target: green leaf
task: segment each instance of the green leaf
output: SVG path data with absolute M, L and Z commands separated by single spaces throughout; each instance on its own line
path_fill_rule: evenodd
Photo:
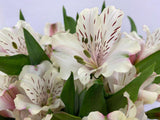
M 103 12 L 103 11 L 106 7 L 105 0 L 102 5 L 101 12 Z
M 19 12 L 19 18 L 20 20 L 24 20 L 25 22 L 25 19 L 21 10 Z
M 102 113 L 102 114 L 106 114 L 107 113 L 106 108 L 106 104 L 104 96 L 104 91 L 103 84 L 100 84 L 96 83 L 92 86 L 91 86 L 85 94 L 81 105 L 79 115 L 81 117 L 87 116 L 91 111 L 98 111 Z
M 75 33 L 76 31 L 76 22 L 72 17 L 68 16 L 67 17 L 66 10 L 63 6 L 63 12 L 64 24 L 66 32 L 68 30 L 70 30 L 70 33 Z
M 0 120 L 16 120 L 13 118 L 9 118 L 1 116 L 0 115 Z
M 137 29 L 135 23 L 132 18 L 128 16 L 129 22 L 130 20 L 131 28 L 131 32 L 135 31 L 136 33 L 137 31 Z
M 9 75 L 19 75 L 19 74 L 21 71 L 24 65 L 28 65 L 30 64 L 29 57 L 25 55 L 19 54 L 20 55 L 8 56 L 0 56 L 0 71 L 1 71 Z
M 75 110 L 74 114 L 75 113 L 74 115 L 78 115 L 79 111 L 79 94 L 77 90 L 75 93 L 75 105 L 74 106 Z
M 25 40 L 27 48 L 29 55 L 30 62 L 32 65 L 36 65 L 41 63 L 42 61 L 46 60 L 50 61 L 50 60 L 43 50 L 31 34 L 24 28 L 23 28 Z
M 127 103 L 127 101 L 125 97 L 123 96 L 124 92 L 128 92 L 130 96 L 130 98 L 134 103 L 137 99 L 139 90 L 140 87 L 147 78 L 153 73 L 155 64 L 151 65 L 148 67 L 137 77 L 125 87 L 119 91 L 114 94 L 110 95 L 106 98 L 107 108 L 108 112 L 113 112 L 111 111 L 117 110 L 121 108 L 125 107 L 125 106 Z
M 158 84 L 160 83 L 160 77 L 158 77 L 160 76 L 156 77 L 154 81 L 153 82 L 153 83 Z
M 160 73 L 160 61 L 159 57 L 160 55 L 160 51 L 158 51 L 154 53 L 146 58 L 139 62 L 135 65 L 139 73 L 140 72 L 144 70 L 144 69 L 151 65 L 155 63 L 155 71 L 156 73 Z
M 64 112 L 60 112 L 58 113 L 54 113 L 52 119 L 50 120 L 81 120 L 81 118 L 76 116 L 74 116 Z
M 65 112 L 69 113 L 70 114 L 75 114 L 75 92 L 74 79 L 73 74 L 72 72 L 70 76 L 64 85 L 61 95 L 61 98 L 63 102 L 65 105 Z
M 160 119 L 160 107 L 156 108 L 155 108 L 146 112 L 146 116 L 147 115 L 149 119 Z

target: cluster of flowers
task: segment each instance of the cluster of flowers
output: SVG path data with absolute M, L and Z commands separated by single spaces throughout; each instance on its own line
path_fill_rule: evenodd
M 154 69 L 159 65 L 158 62 L 150 62 L 153 61 L 158 61 L 158 59 L 154 60 L 150 60 L 149 58 L 154 59 L 157 54 L 159 54 L 160 46 L 160 29 L 158 29 L 154 32 L 150 33 L 149 28 L 144 25 L 144 30 L 147 34 L 146 40 L 141 37 L 134 31 L 130 33 L 121 33 L 121 29 L 122 19 L 124 14 L 121 10 L 117 9 L 113 6 L 109 6 L 103 10 L 100 15 L 97 8 L 85 9 L 80 13 L 76 23 L 75 33 L 70 33 L 70 30 L 66 30 L 60 23 L 52 24 L 47 24 L 45 28 L 45 34 L 43 35 L 34 32 L 30 25 L 23 20 L 19 20 L 16 26 L 12 28 L 5 28 L 0 31 L 0 70 L 2 71 L 0 74 L 0 115 L 4 117 L 13 118 L 17 120 L 82 120 L 147 120 L 147 116 L 144 110 L 144 104 L 151 104 L 159 100 L 160 88 L 159 84 L 155 82 L 155 78 L 159 76 L 157 71 Z M 66 17 L 65 21 L 69 20 L 72 22 L 68 26 L 73 23 L 71 17 L 65 16 Z M 31 63 L 23 64 L 27 57 Z M 40 60 L 38 64 L 33 62 L 36 58 Z M 15 72 L 20 68 L 16 66 L 22 66 L 19 73 Z M 39 46 L 43 50 L 37 53 Z M 139 66 L 143 67 L 142 71 Z M 43 58 L 43 54 L 47 55 Z M 75 102 L 77 98 L 79 102 Z M 146 67 L 143 63 L 147 64 Z M 16 59 L 14 62 L 14 56 Z

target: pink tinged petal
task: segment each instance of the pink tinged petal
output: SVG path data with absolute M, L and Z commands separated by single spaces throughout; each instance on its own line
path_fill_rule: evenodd
M 19 94 L 18 94 L 14 100 L 15 104 L 17 110 L 22 110 L 26 109 L 30 111 L 29 112 L 32 114 L 36 114 L 40 112 L 41 108 L 39 105 L 33 104 L 31 100 L 29 99 L 27 99 L 29 98 L 23 95 Z
M 137 41 L 141 47 L 141 50 L 137 53 L 128 55 L 131 56 L 129 58 L 132 64 L 136 64 L 134 63 L 138 62 L 138 60 L 142 53 L 144 49 L 145 43 L 145 41 L 141 38 L 139 36 L 136 32 L 130 32 L 132 33 L 127 34 L 129 33 L 124 33 L 125 37 L 126 38 L 130 39 L 134 41 Z
M 47 23 L 45 26 L 44 33 L 46 34 L 44 35 L 51 36 L 58 32 L 62 32 L 65 31 L 64 28 L 61 23 L 55 23 L 53 24 Z
M 136 118 L 138 118 L 140 120 L 147 120 L 147 115 L 145 114 L 143 102 L 141 101 L 136 101 L 135 103 L 137 111 Z
M 89 118 L 86 120 L 105 120 L 105 116 L 103 116 L 103 114 L 97 111 L 93 112 L 90 112 L 87 118 Z
M 45 61 L 40 64 L 35 66 L 33 65 L 25 65 L 22 70 L 19 76 L 20 81 L 26 73 L 30 73 L 35 74 L 41 77 L 43 76 L 48 69 L 52 66 L 50 62 L 46 61 Z
M 144 49 L 141 54 L 139 60 L 141 60 L 147 57 L 157 51 L 160 50 L 160 29 L 155 30 L 152 34 L 150 32 L 148 27 L 146 26 L 144 26 L 144 31 L 146 31 L 147 35 L 146 43 L 145 44 Z
M 123 112 L 119 111 L 115 111 L 110 113 L 107 115 L 107 119 L 108 118 L 107 120 L 125 120 L 127 119 Z
M 129 58 L 132 64 L 134 65 L 136 61 L 137 57 L 137 55 L 135 53 L 134 55 L 130 55 Z
M 5 49 L 4 48 L 0 46 L 0 52 L 3 53 L 7 53 Z
M 136 109 L 135 103 L 134 105 L 133 103 L 130 99 L 129 97 L 130 97 L 128 93 L 126 91 L 124 94 L 124 97 L 126 97 L 128 102 L 127 108 L 125 114 L 127 118 L 135 118 L 137 110 Z
M 14 118 L 13 112 L 7 109 L 5 110 L 0 111 L 0 115 L 4 117 L 9 117 Z
M 4 110 L 8 109 L 11 110 L 15 109 L 14 98 L 15 100 L 16 94 L 20 93 L 19 92 L 18 89 L 16 87 L 13 87 L 9 88 L 10 89 L 4 91 L 2 95 L 1 97 L 0 95 L 0 110 Z
M 138 100 L 143 101 L 145 105 L 146 104 L 150 104 L 154 103 L 157 99 L 158 98 L 158 94 L 156 92 L 152 92 L 145 90 L 141 90 L 140 88 L 138 96 Z

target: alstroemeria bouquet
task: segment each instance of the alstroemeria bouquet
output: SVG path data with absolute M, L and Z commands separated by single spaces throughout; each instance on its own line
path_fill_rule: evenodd
M 65 8 L 63 8 L 64 26 L 59 23 L 51 24 L 46 25 L 44 35 L 36 33 L 25 20 L 21 10 L 20 13 L 20 19 L 17 24 L 17 25 L 12 28 L 5 28 L 0 31 L 0 101 L 0 120 L 8 120 L 12 119 L 21 120 L 147 120 L 147 118 L 160 118 L 160 108 L 156 108 L 145 113 L 144 108 L 144 104 L 151 104 L 159 100 L 160 90 L 160 81 L 159 77 L 160 71 L 160 28 L 151 33 L 150 32 L 148 27 L 144 25 L 144 30 L 147 34 L 146 38 L 138 35 L 134 21 L 129 17 L 131 25 L 131 33 L 122 33 L 121 30 L 122 19 L 124 14 L 121 10 L 117 9 L 113 6 L 105 7 L 105 3 L 104 3 L 100 14 L 97 8 L 85 9 L 79 14 L 77 14 L 76 20 L 67 15 Z

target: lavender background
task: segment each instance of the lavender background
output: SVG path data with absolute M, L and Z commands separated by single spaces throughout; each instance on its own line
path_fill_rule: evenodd
M 45 23 L 50 22 L 48 23 L 61 22 L 63 23 L 62 10 L 62 6 L 64 5 L 67 11 L 67 14 L 75 18 L 77 12 L 79 12 L 86 8 L 98 7 L 101 8 L 103 1 L 104 0 L 0 0 L 0 30 L 4 27 L 10 27 L 14 25 L 15 25 L 19 18 L 19 9 L 21 9 L 26 19 L 26 21 L 30 23 L 35 30 L 36 31 L 40 33 L 43 33 L 43 29 L 45 25 Z M 158 0 L 106 0 L 106 5 L 112 5 L 117 6 L 115 7 L 123 10 L 125 14 L 122 27 L 122 31 L 126 31 L 128 32 L 130 31 L 130 27 L 129 22 L 126 16 L 128 15 L 132 17 L 134 20 L 136 24 L 138 29 L 138 33 L 144 36 L 145 36 L 145 34 L 142 29 L 142 27 L 144 24 L 148 25 L 151 31 L 153 31 L 159 27 L 160 27 L 160 15 L 159 13 L 160 9 L 159 4 L 160 6 L 160 1 Z M 154 107 L 160 107 L 160 103 L 154 103 L 153 105 L 149 105 L 145 106 L 145 109 L 148 110 Z

